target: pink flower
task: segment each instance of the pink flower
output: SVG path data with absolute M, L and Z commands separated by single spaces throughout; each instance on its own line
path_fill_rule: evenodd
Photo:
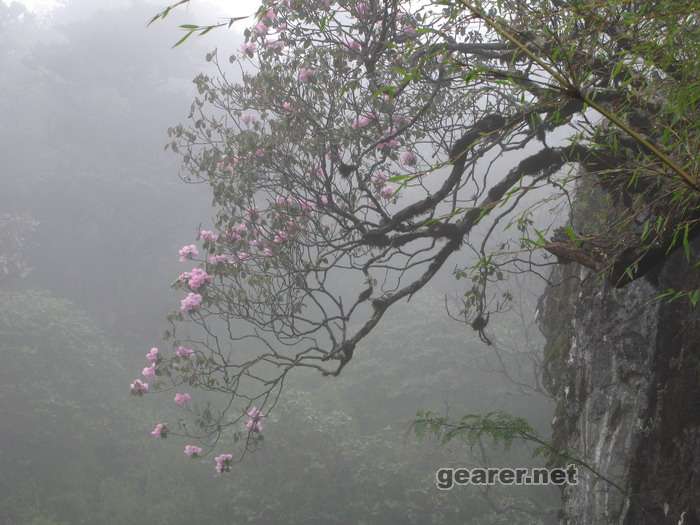
M 267 257 L 271 257 L 275 255 L 274 254 L 270 248 L 264 248 L 262 252 L 263 255 Z
M 329 204 L 329 197 L 325 195 L 321 195 L 319 200 L 321 206 L 325 206 Z
M 178 406 L 183 407 L 192 400 L 191 395 L 188 393 L 176 393 L 174 399 L 174 401 Z
M 146 358 L 149 363 L 153 364 L 157 362 L 159 358 L 159 349 L 155 347 L 154 347 L 150 349 L 150 351 L 146 354 Z
M 310 68 L 302 67 L 298 73 L 298 80 L 303 83 L 307 83 L 311 81 L 315 74 L 315 70 Z
M 292 112 L 293 108 L 291 103 L 288 101 L 286 101 L 282 103 L 282 109 L 286 112 Z
M 362 115 L 353 121 L 351 125 L 352 129 L 360 129 L 365 127 L 369 125 L 374 119 L 374 117 L 370 115 Z
M 185 298 L 181 300 L 180 305 L 180 310 L 184 312 L 189 312 L 194 310 L 200 307 L 202 302 L 202 295 L 190 292 Z
M 199 235 L 202 240 L 209 242 L 214 242 L 218 239 L 218 235 L 214 232 L 209 230 L 201 230 Z
M 245 428 L 250 432 L 258 433 L 262 432 L 263 428 L 263 420 L 265 416 L 262 414 L 261 410 L 254 406 L 247 411 L 248 419 L 245 424 Z
M 212 281 L 212 277 L 204 270 L 200 268 L 193 268 L 191 272 L 189 272 L 188 279 L 188 284 L 191 289 L 196 290 Z
M 368 5 L 364 2 L 358 2 L 356 5 L 355 9 L 356 9 L 357 16 L 362 17 L 366 16 L 369 11 Z
M 149 391 L 149 384 L 141 381 L 140 379 L 136 379 L 130 386 L 130 391 L 132 395 L 141 396 Z
M 199 447 L 194 445 L 186 445 L 184 449 L 184 454 L 191 458 L 194 457 L 198 457 L 202 452 L 202 448 Z
M 287 233 L 283 231 L 279 230 L 276 234 L 273 240 L 274 243 L 279 244 L 286 242 L 288 239 Z
M 348 50 L 355 51 L 360 51 L 362 47 L 361 43 L 359 41 L 354 39 L 350 37 L 349 37 L 344 40 L 344 45 Z
M 258 148 L 255 153 L 256 157 L 261 158 L 265 156 L 265 152 L 264 149 L 260 148 Z
M 384 187 L 387 181 L 388 181 L 388 177 L 385 173 L 380 171 L 376 173 L 372 179 L 372 184 L 374 185 L 377 190 L 379 190 Z
M 400 162 L 406 166 L 410 166 L 411 167 L 416 165 L 417 163 L 417 159 L 416 155 L 412 152 L 411 151 L 407 151 L 403 153 L 402 153 L 400 157 Z
M 193 355 L 194 351 L 193 349 L 182 346 L 179 346 L 176 351 L 176 355 L 180 358 L 187 359 L 191 357 Z
M 277 19 L 277 15 L 274 9 L 270 8 L 271 9 L 268 9 L 263 17 L 263 19 L 273 22 Z
M 394 149 L 398 147 L 400 143 L 396 138 L 392 138 L 392 139 L 382 142 L 377 145 L 377 149 L 381 151 Z
M 285 48 L 285 44 L 283 40 L 277 39 L 279 40 L 269 41 L 265 43 L 265 47 L 274 51 L 280 51 Z
M 151 366 L 143 368 L 142 373 L 143 376 L 147 378 L 151 378 L 155 377 L 156 374 L 155 369 L 155 364 L 152 364 Z
M 388 186 L 384 186 L 380 191 L 380 195 L 385 199 L 389 200 L 390 199 L 394 196 L 396 190 L 392 187 Z
M 301 209 L 305 211 L 311 211 L 315 209 L 317 205 L 313 202 L 308 200 L 303 199 L 299 199 L 298 202 Z
M 241 122 L 245 125 L 247 126 L 254 123 L 258 122 L 258 116 L 252 113 L 246 113 L 241 116 Z
M 253 29 L 257 36 L 263 36 L 267 35 L 269 28 L 267 24 L 266 24 L 262 21 L 261 20 L 258 24 L 257 23 Z
M 215 464 L 215 468 L 218 473 L 229 472 L 231 467 L 231 465 L 233 458 L 232 454 L 222 454 L 214 458 Z
M 416 37 L 418 34 L 416 27 L 411 24 L 406 24 L 402 29 L 402 33 L 405 37 L 412 38 Z
M 193 244 L 189 244 L 191 245 L 186 245 L 181 248 L 178 252 L 180 257 L 179 259 L 181 263 L 188 259 L 192 259 L 199 255 L 198 248 Z
M 226 255 L 213 255 L 208 257 L 208 263 L 214 265 L 221 264 L 219 263 L 227 262 L 228 258 Z
M 253 42 L 244 42 L 241 46 L 240 51 L 241 49 L 241 52 L 249 57 L 253 57 L 256 50 L 256 44 Z
M 151 432 L 151 436 L 158 438 L 163 438 L 161 439 L 167 438 L 167 435 L 169 431 L 167 426 L 166 425 L 162 423 L 158 423 Z

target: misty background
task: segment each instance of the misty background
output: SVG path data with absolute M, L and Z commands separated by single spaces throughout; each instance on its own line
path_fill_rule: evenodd
M 167 314 L 178 302 L 169 286 L 182 269 L 176 251 L 211 221 L 210 188 L 180 181 L 178 157 L 164 151 L 167 128 L 185 120 L 196 91 L 191 80 L 200 72 L 214 73 L 203 57 L 215 47 L 224 55 L 236 52 L 243 38 L 236 30 L 209 33 L 173 50 L 178 24 L 208 22 L 220 15 L 252 14 L 256 2 L 198 2 L 147 29 L 145 24 L 162 5 L 148 2 L 75 1 L 10 3 L 0 0 L 0 259 L 6 262 L 0 281 L 0 521 L 2 525 L 255 523 L 270 524 L 453 524 L 542 523 L 559 502 L 556 489 L 501 488 L 484 491 L 468 486 L 441 493 L 434 486 L 434 471 L 441 466 L 539 465 L 529 449 L 516 444 L 507 452 L 487 443 L 476 451 L 453 443 L 418 442 L 408 429 L 418 409 L 460 415 L 501 409 L 526 418 L 546 437 L 553 405 L 534 383 L 532 370 L 522 365 L 522 352 L 539 352 L 542 343 L 533 317 L 541 283 L 520 283 L 520 305 L 500 330 L 501 350 L 485 347 L 469 329 L 446 316 L 443 295 L 456 287 L 448 271 L 410 303 L 394 310 L 340 379 L 298 373 L 265 430 L 265 445 L 225 478 L 215 476 L 212 459 L 188 460 L 178 439 L 154 440 L 149 434 L 155 420 L 173 411 L 169 394 L 138 399 L 129 395 L 129 383 L 141 368 L 148 348 L 160 345 Z

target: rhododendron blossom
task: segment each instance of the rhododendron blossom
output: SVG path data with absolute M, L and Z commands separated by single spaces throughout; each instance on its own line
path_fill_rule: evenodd
M 255 43 L 253 42 L 246 42 L 241 45 L 241 52 L 245 55 L 252 58 L 253 57 L 257 47 Z
M 269 30 L 269 26 L 264 22 L 262 21 L 257 24 L 256 24 L 254 28 L 254 32 L 259 36 L 266 36 Z
M 141 396 L 149 391 L 149 384 L 141 381 L 140 379 L 136 379 L 130 386 L 130 391 L 132 395 Z
M 263 19 L 269 21 L 269 22 L 273 22 L 277 20 L 277 14 L 275 10 L 271 8 L 264 13 Z
M 214 458 L 215 464 L 215 468 L 218 473 L 229 472 L 231 467 L 231 465 L 233 458 L 233 454 L 222 454 Z
M 417 157 L 414 152 L 409 151 L 405 151 L 407 152 L 402 153 L 400 159 L 401 163 L 407 166 L 414 167 L 417 163 Z
M 188 285 L 191 289 L 196 290 L 212 281 L 212 277 L 204 270 L 201 268 L 194 268 L 189 272 L 188 279 Z
M 157 362 L 159 358 L 159 349 L 155 347 L 152 347 L 146 355 L 146 358 L 148 362 L 152 364 Z
M 179 251 L 180 262 L 184 262 L 189 259 L 199 256 L 199 252 L 195 244 L 193 244 L 183 246 Z
M 298 80 L 303 83 L 307 83 L 311 81 L 315 74 L 315 72 L 312 68 L 301 67 L 298 73 Z
M 158 438 L 166 438 L 169 431 L 168 427 L 164 424 L 162 423 L 158 423 L 151 432 L 151 436 Z
M 223 263 L 228 261 L 228 257 L 226 255 L 220 254 L 219 255 L 215 255 L 209 256 L 207 260 L 209 264 L 217 265 L 218 264 Z
M 277 52 L 282 51 L 285 47 L 285 42 L 281 40 L 277 39 L 279 40 L 269 41 L 264 44 L 266 48 Z
M 241 122 L 247 126 L 254 123 L 258 122 L 258 118 L 255 114 L 251 113 L 247 113 L 241 116 Z
M 194 445 L 186 445 L 184 448 L 184 454 L 191 458 L 200 456 L 202 452 L 202 448 Z
M 394 187 L 388 186 L 384 186 L 380 191 L 380 195 L 385 199 L 391 199 L 394 195 L 396 190 Z
M 194 351 L 193 349 L 182 346 L 179 346 L 176 350 L 176 355 L 180 358 L 187 359 L 191 357 L 193 355 Z
M 186 312 L 190 312 L 200 307 L 203 299 L 201 295 L 196 293 L 190 292 L 185 298 L 181 300 L 180 305 L 181 311 Z
M 262 432 L 263 428 L 263 420 L 265 416 L 262 414 L 261 410 L 254 406 L 248 410 L 247 414 L 248 418 L 245 424 L 245 428 L 250 432 L 258 433 Z
M 155 377 L 156 374 L 155 369 L 155 364 L 151 365 L 151 366 L 143 368 L 142 373 L 143 376 L 147 378 L 151 378 Z
M 365 127 L 369 125 L 374 119 L 374 117 L 370 115 L 363 115 L 356 118 L 350 126 L 354 129 L 360 129 Z
M 208 242 L 214 242 L 218 239 L 218 235 L 214 232 L 209 230 L 201 230 L 199 235 L 202 240 Z
M 191 395 L 188 393 L 176 393 L 174 399 L 174 401 L 178 406 L 183 407 L 192 400 Z

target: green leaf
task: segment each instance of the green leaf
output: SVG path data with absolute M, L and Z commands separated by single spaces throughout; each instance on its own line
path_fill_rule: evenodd
M 173 48 L 177 47 L 186 41 L 194 32 L 194 30 L 191 30 L 184 35 L 184 36 L 173 45 Z

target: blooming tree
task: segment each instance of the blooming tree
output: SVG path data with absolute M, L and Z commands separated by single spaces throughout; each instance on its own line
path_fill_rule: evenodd
M 210 450 L 229 433 L 242 447 L 242 453 L 217 455 L 215 467 L 221 474 L 262 438 L 263 418 L 275 406 L 290 371 L 305 368 L 335 377 L 344 369 L 393 304 L 411 299 L 443 269 L 469 279 L 459 314 L 487 343 L 490 315 L 506 309 L 510 295 L 501 285 L 507 272 L 536 271 L 556 258 L 606 272 L 617 286 L 644 273 L 645 258 L 674 247 L 680 229 L 695 220 L 697 162 L 685 150 L 695 136 L 677 140 L 671 131 L 687 124 L 687 114 L 679 117 L 674 85 L 697 72 L 652 45 L 669 26 L 659 14 L 629 3 L 612 1 L 596 10 L 563 0 L 450 1 L 346 0 L 265 0 L 245 34 L 245 42 L 226 64 L 214 51 L 208 57 L 219 74 L 195 79 L 199 94 L 190 110 L 191 125 L 172 127 L 170 148 L 182 155 L 188 181 L 210 184 L 216 213 L 213 230 L 201 230 L 196 243 L 179 250 L 180 261 L 197 264 L 174 282 L 184 294 L 168 335 L 177 349 L 170 359 L 151 349 L 142 376 L 151 383 L 221 394 L 227 398 L 222 408 L 197 403 L 197 397 L 178 391 L 174 402 L 195 415 L 198 429 L 180 429 Z M 622 220 L 596 230 L 578 231 L 567 223 L 571 196 L 581 187 L 596 188 L 610 197 Z M 549 225 L 562 227 L 552 236 L 537 216 L 545 203 L 559 214 Z M 139 396 L 149 391 L 149 384 L 136 379 L 131 391 Z M 691 14 L 678 7 L 679 24 L 693 25 Z M 187 25 L 185 37 L 217 27 Z M 632 216 L 645 225 L 644 234 L 628 225 Z M 231 68 L 237 68 L 241 81 L 230 82 Z M 185 448 L 187 456 L 200 456 L 200 448 Z M 675 199 L 676 207 L 659 207 Z

